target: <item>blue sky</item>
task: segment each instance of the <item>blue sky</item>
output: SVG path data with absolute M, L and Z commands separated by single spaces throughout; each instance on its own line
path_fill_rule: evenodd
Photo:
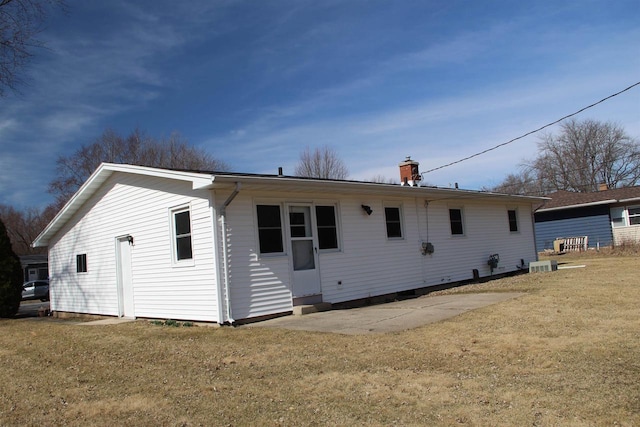
M 158 138 L 175 132 L 229 164 L 235 172 L 276 173 L 279 166 L 291 175 L 304 148 L 330 145 L 350 169 L 350 179 L 366 180 L 380 174 L 398 180 L 398 164 L 408 155 L 419 162 L 423 172 L 512 139 L 640 81 L 640 1 L 576 1 L 274 1 L 80 1 L 68 0 L 68 13 L 53 12 L 41 37 L 49 49 L 38 51 L 27 70 L 29 82 L 20 92 L 0 99 L 0 202 L 18 207 L 44 206 L 53 200 L 45 189 L 55 173 L 55 158 L 73 153 L 82 144 L 89 144 L 108 127 L 127 135 L 135 126 Z M 429 184 L 475 189 L 496 184 L 536 154 L 539 135 L 533 135 L 487 154 L 424 176 Z M 640 138 L 640 86 L 576 116 L 620 123 L 632 137 Z

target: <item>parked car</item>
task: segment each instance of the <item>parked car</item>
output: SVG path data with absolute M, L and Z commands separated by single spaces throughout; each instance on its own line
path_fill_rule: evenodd
M 29 300 L 34 300 L 49 301 L 49 280 L 33 280 L 35 281 L 30 281 L 23 284 L 22 297 L 22 301 Z

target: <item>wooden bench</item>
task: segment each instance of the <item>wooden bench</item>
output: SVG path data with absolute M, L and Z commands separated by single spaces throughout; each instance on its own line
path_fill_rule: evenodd
M 562 251 L 566 252 L 579 251 L 586 251 L 588 247 L 588 236 L 579 236 L 577 237 L 559 238 L 555 240 L 563 241 L 562 247 Z

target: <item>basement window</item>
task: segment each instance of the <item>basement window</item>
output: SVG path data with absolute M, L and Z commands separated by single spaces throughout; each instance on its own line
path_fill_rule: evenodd
M 517 210 L 513 209 L 512 210 L 508 210 L 508 216 L 509 228 L 510 232 L 517 232 L 518 230 Z
M 80 254 L 76 255 L 76 272 L 79 273 L 83 273 L 87 272 L 87 255 L 85 254 Z
M 260 254 L 280 253 L 284 252 L 283 247 L 282 228 L 281 211 L 279 205 L 257 205 L 257 215 L 258 231 Z

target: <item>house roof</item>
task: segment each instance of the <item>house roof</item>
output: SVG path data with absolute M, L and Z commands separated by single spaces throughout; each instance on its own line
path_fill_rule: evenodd
M 608 204 L 631 202 L 640 202 L 640 186 L 634 186 L 587 193 L 580 193 L 561 190 L 547 195 L 548 199 L 535 212 L 540 212 L 569 209 L 581 207 Z
M 248 189 L 254 191 L 294 191 L 298 193 L 320 193 L 394 196 L 405 196 L 423 197 L 428 200 L 453 200 L 470 199 L 515 201 L 538 204 L 545 198 L 478 191 L 425 186 L 415 187 L 392 184 L 357 181 L 321 179 L 275 175 L 267 175 L 225 172 L 176 170 L 122 164 L 102 163 L 64 206 L 31 245 L 35 247 L 47 246 L 50 240 L 73 216 L 102 185 L 105 181 L 115 173 L 133 174 L 191 182 L 193 190 L 218 189 Z

